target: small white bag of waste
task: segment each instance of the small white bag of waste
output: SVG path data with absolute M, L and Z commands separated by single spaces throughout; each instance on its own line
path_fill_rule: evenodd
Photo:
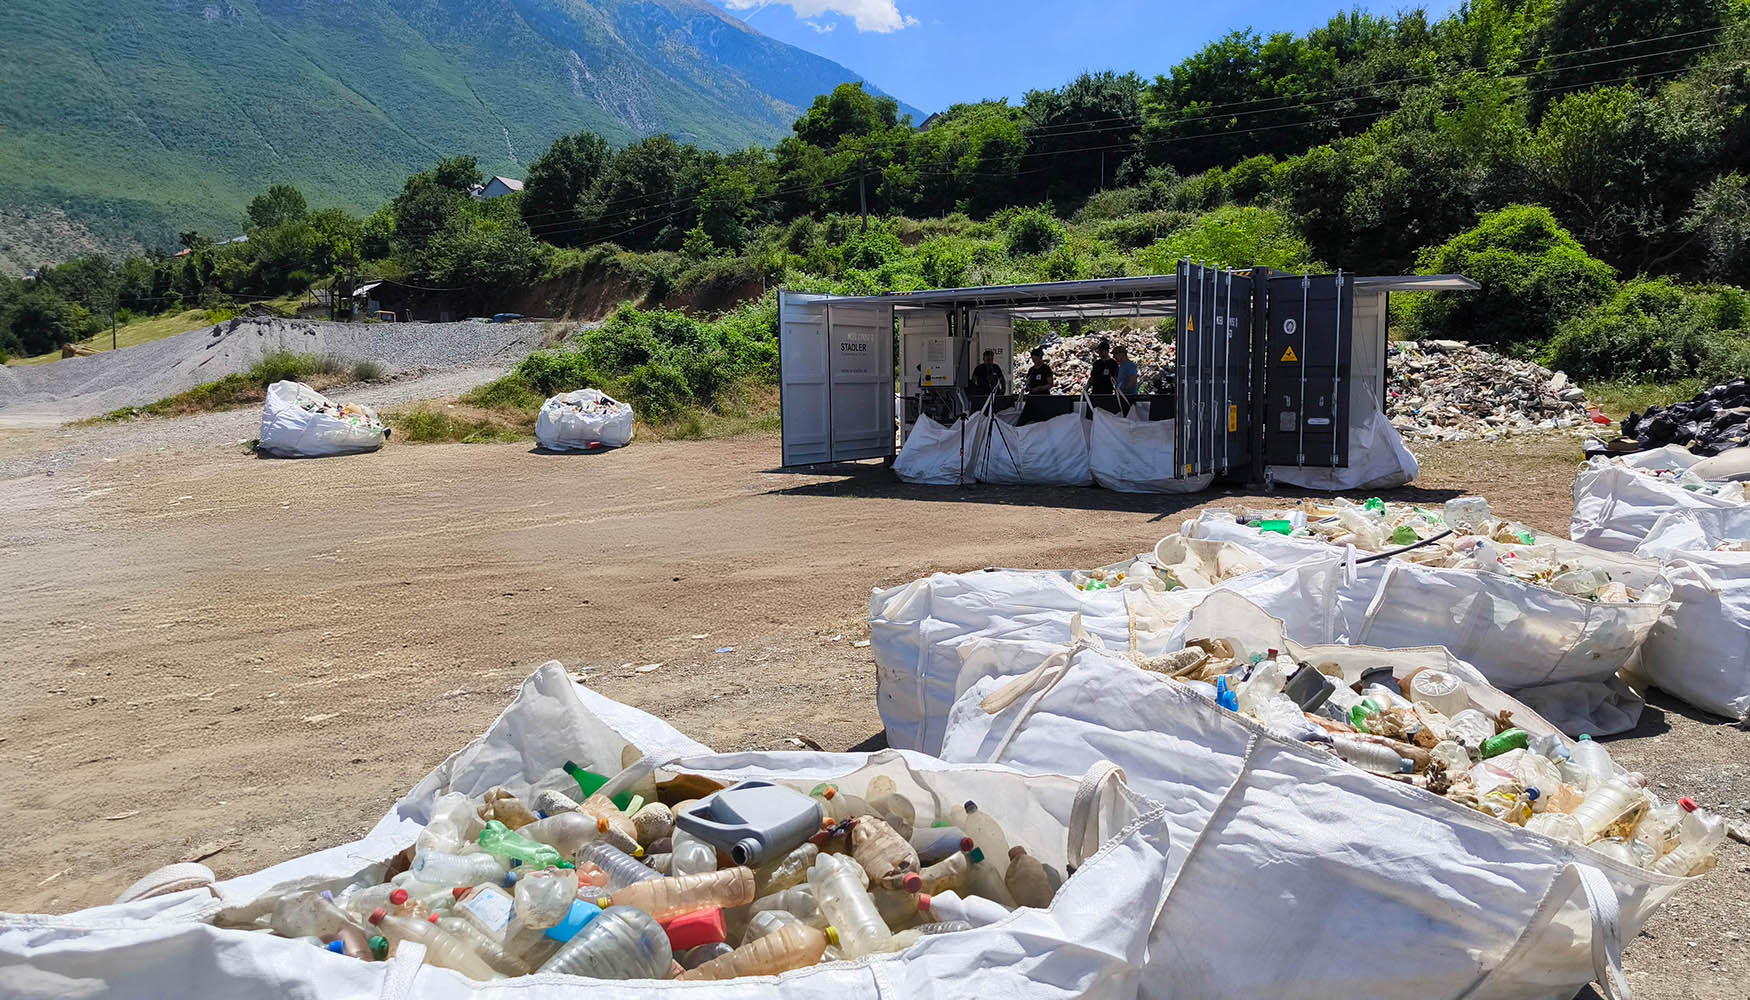
M 982 447 L 983 433 L 989 424 L 976 416 L 958 419 L 947 425 L 942 424 L 927 415 L 920 415 L 907 437 L 893 465 L 894 474 L 904 482 L 927 485 L 963 485 L 973 482 L 972 460 Z
M 382 447 L 388 433 L 377 413 L 370 407 L 352 403 L 338 404 L 301 382 L 281 381 L 269 386 L 264 406 L 257 451 L 277 457 L 288 458 L 317 457 L 374 451 Z
M 1684 449 L 1668 446 L 1662 450 L 1616 459 L 1595 458 L 1589 461 L 1576 478 L 1570 532 L 1571 540 L 1609 551 L 1633 552 L 1664 514 L 1688 510 L 1731 510 L 1745 507 L 1742 483 L 1709 483 L 1687 474 L 1687 469 L 1698 461 Z M 1665 457 L 1675 451 L 1677 462 L 1651 464 L 1652 459 Z
M 542 406 L 537 420 L 536 437 L 539 446 L 550 451 L 585 450 L 596 447 L 619 448 L 631 442 L 634 432 L 634 414 L 630 404 L 617 401 L 596 389 L 587 388 L 550 397 Z

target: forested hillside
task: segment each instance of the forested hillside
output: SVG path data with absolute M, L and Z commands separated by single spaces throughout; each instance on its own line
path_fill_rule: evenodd
M 244 204 L 268 183 L 290 181 L 324 202 L 367 211 L 393 192 L 406 174 L 447 154 L 475 155 L 486 171 L 520 178 L 528 162 L 557 137 L 587 128 L 618 144 L 654 133 L 670 133 L 706 148 L 726 150 L 778 138 L 812 97 L 857 75 L 821 57 L 764 37 L 702 0 L 168 0 L 120 5 L 92 0 L 10 0 L 0 6 L 0 256 L 0 272 L 14 272 L 97 247 L 167 245 L 179 231 L 194 228 L 235 234 Z
M 78 261 L 9 292 L 13 349 L 34 351 L 80 333 L 114 301 L 137 313 L 191 305 L 223 309 L 314 283 L 344 288 L 370 277 L 450 296 L 461 310 L 482 312 L 539 297 L 557 314 L 606 286 L 646 306 L 708 301 L 779 286 L 861 291 L 1160 272 L 1181 255 L 1229 264 L 1344 268 L 1353 272 L 1460 271 L 1484 283 L 1481 294 L 1436 298 L 1394 297 L 1401 332 L 1488 341 L 1518 355 L 1540 354 L 1579 377 L 1719 377 L 1746 372 L 1750 271 L 1750 2 L 1742 0 L 1476 0 L 1449 16 L 1341 14 L 1305 36 L 1238 34 L 1213 42 L 1157 80 L 1093 73 L 1021 100 L 957 106 L 920 131 L 889 101 L 848 85 L 816 98 L 777 145 L 722 154 L 660 136 L 619 147 L 593 132 L 566 136 L 533 161 L 523 195 L 477 203 L 464 192 L 480 176 L 473 160 L 452 158 L 408 179 L 397 197 L 369 216 L 308 211 L 297 191 L 282 191 L 251 206 L 247 245 L 213 246 L 189 232 L 190 256 Z M 610 334 L 623 349 L 591 355 L 592 373 L 609 379 L 640 369 L 672 399 L 707 401 L 714 388 L 676 345 L 742 344 L 756 377 L 770 364 L 771 297 L 733 318 L 728 342 L 703 336 L 699 324 L 627 313 Z

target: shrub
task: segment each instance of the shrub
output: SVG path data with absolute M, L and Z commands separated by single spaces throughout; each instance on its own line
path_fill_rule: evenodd
M 1174 274 L 1179 258 L 1228 267 L 1262 266 L 1292 271 L 1319 267 L 1307 243 L 1280 211 L 1249 206 L 1224 206 L 1202 216 L 1191 224 L 1158 241 L 1135 255 L 1136 265 L 1145 273 Z
M 1728 287 L 1683 287 L 1666 278 L 1632 280 L 1622 285 L 1606 302 L 1563 323 L 1544 354 L 1543 361 L 1584 380 L 1631 376 L 1637 381 L 1658 381 L 1697 377 L 1710 381 L 1742 377 L 1750 364 L 1750 292 Z
M 1018 257 L 1043 253 L 1055 247 L 1066 238 L 1066 230 L 1062 223 L 1048 211 L 1042 208 L 1030 208 L 1016 212 L 1008 218 L 1006 225 L 1007 240 L 1011 253 Z
M 1480 292 L 1419 296 L 1409 307 L 1412 331 L 1415 336 L 1463 339 L 1496 345 L 1521 353 L 1528 353 L 1552 337 L 1560 323 L 1605 299 L 1616 286 L 1611 266 L 1590 256 L 1545 207 L 1519 204 L 1485 215 L 1476 227 L 1420 254 L 1417 269 L 1425 273 L 1459 273 L 1479 282 Z
M 363 382 L 372 381 L 382 378 L 385 374 L 385 368 L 381 363 L 369 360 L 358 360 L 353 363 L 351 369 L 352 378 L 356 382 Z

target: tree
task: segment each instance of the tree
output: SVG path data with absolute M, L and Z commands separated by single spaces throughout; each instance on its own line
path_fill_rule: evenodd
M 830 94 L 817 96 L 808 110 L 793 126 L 796 136 L 805 142 L 826 150 L 836 149 L 846 138 L 862 138 L 899 125 L 898 105 L 895 99 L 868 94 L 860 83 L 839 84 Z
M 270 228 L 300 221 L 308 213 L 308 207 L 304 196 L 298 188 L 285 184 L 275 184 L 251 201 L 246 211 L 250 226 L 256 229 Z
M 1023 109 L 1029 166 L 1038 168 L 1033 185 L 1024 185 L 1018 200 L 1068 199 L 1081 200 L 1111 181 L 1124 159 L 1134 153 L 1142 124 L 1141 98 L 1143 83 L 1136 74 L 1084 73 L 1058 90 L 1037 90 L 1026 92 Z
M 574 245 L 581 242 L 576 210 L 580 199 L 596 179 L 612 154 L 605 140 L 595 133 L 581 132 L 574 135 L 560 137 L 529 166 L 520 208 L 524 221 L 548 242 L 563 246 Z
M 441 188 L 460 194 L 469 194 L 474 188 L 483 184 L 485 178 L 478 166 L 476 158 L 472 156 L 457 156 L 441 159 L 429 174 L 433 182 Z
M 631 144 L 614 155 L 579 203 L 580 243 L 611 240 L 636 249 L 676 249 L 695 220 L 696 203 L 708 165 L 706 155 L 692 145 L 683 145 L 666 135 L 657 135 Z
M 735 251 L 744 248 L 751 234 L 750 226 L 755 216 L 757 191 L 753 180 L 746 169 L 725 163 L 713 170 L 698 197 L 698 224 L 708 243 Z
M 30 287 L 17 297 L 9 311 L 10 334 L 23 353 L 35 355 L 50 352 L 79 339 L 85 331 L 80 328 L 82 320 L 79 309 L 56 289 L 40 282 L 32 282 Z

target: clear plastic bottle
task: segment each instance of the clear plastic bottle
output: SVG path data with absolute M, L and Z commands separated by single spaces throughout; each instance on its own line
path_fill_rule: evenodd
M 509 868 L 504 860 L 487 853 L 451 854 L 433 851 L 417 853 L 409 870 L 418 881 L 439 885 L 454 886 L 475 885 L 484 882 L 501 882 Z
M 756 882 L 756 896 L 762 896 L 801 884 L 806 880 L 807 871 L 819 854 L 819 847 L 812 843 L 804 843 L 767 866 L 755 870 Z
M 538 971 L 617 980 L 667 978 L 674 956 L 667 935 L 656 918 L 635 907 L 614 906 L 605 910 L 542 964 Z
M 456 900 L 453 910 L 458 919 L 463 919 L 493 939 L 501 941 L 505 939 L 515 907 L 513 897 L 498 886 L 489 882 L 471 888 L 454 890 Z
M 851 830 L 852 856 L 863 868 L 873 883 L 889 888 L 899 888 L 908 881 L 921 884 L 915 876 L 919 868 L 917 853 L 913 847 L 882 819 L 873 815 L 855 817 Z
M 730 908 L 753 902 L 755 884 L 752 870 L 739 866 L 722 870 L 643 881 L 613 892 L 610 897 L 612 906 L 631 906 L 648 913 L 660 920 L 708 907 Z
M 982 848 L 975 848 L 968 855 L 970 866 L 964 881 L 965 892 L 997 902 L 1006 908 L 1013 908 L 1015 903 L 1005 884 L 1006 862 L 997 862 L 988 857 Z
M 676 956 L 676 960 L 683 970 L 690 970 L 717 958 L 730 954 L 734 949 L 726 942 L 711 942 L 687 950 Z
M 1266 699 L 1281 695 L 1284 683 L 1295 668 L 1292 661 L 1279 655 L 1274 658 L 1267 658 L 1254 667 L 1250 677 L 1240 685 L 1236 694 L 1240 713 L 1256 718 Z
M 756 913 L 748 920 L 746 928 L 741 937 L 741 943 L 746 944 L 779 930 L 788 925 L 805 923 L 798 916 L 786 910 L 780 909 L 768 909 Z
M 1054 895 L 1054 890 L 1044 865 L 1028 853 L 1025 848 L 1018 845 L 1010 849 L 1010 863 L 1005 878 L 1005 885 L 1017 905 L 1043 908 L 1049 906 Z
M 610 798 L 598 793 L 588 797 L 579 804 L 579 810 L 599 820 L 605 821 L 614 835 L 626 844 L 637 845 L 637 829 L 630 816 L 620 810 Z
M 1592 739 L 1589 734 L 1582 734 L 1571 749 L 1570 758 L 1575 764 L 1592 776 L 1596 783 L 1600 785 L 1610 780 L 1616 773 L 1614 764 L 1607 750 Z
M 873 813 L 883 819 L 900 837 L 909 841 L 916 825 L 916 809 L 909 799 L 898 792 L 896 784 L 887 775 L 880 775 L 873 779 L 866 790 L 866 797 Z
M 425 961 L 430 964 L 451 969 L 471 979 L 483 982 L 504 978 L 473 950 L 465 940 L 447 932 L 431 922 L 389 915 L 385 909 L 377 909 L 371 916 L 370 921 L 392 944 L 408 940 L 423 944 L 426 948 Z
M 919 917 L 918 893 L 875 887 L 870 887 L 870 896 L 885 923 L 892 929 L 908 926 Z
M 524 926 L 543 929 L 556 925 L 566 916 L 575 900 L 579 885 L 575 871 L 566 869 L 551 869 L 532 872 L 527 876 L 519 879 L 514 888 L 515 914 L 518 921 Z
M 416 840 L 416 851 L 420 853 L 431 851 L 455 854 L 463 853 L 473 846 L 483 823 L 474 804 L 465 794 L 451 792 L 438 796 L 434 803 L 430 819 Z
M 838 934 L 840 947 L 846 957 L 856 958 L 878 951 L 889 935 L 889 930 L 859 877 L 861 870 L 853 859 L 823 853 L 809 870 L 808 881 L 822 913 Z
M 1405 758 L 1401 758 L 1395 750 L 1379 744 L 1336 735 L 1331 742 L 1335 753 L 1358 768 L 1377 774 L 1409 773 L 1413 768 L 1413 763 Z
M 560 812 L 522 827 L 517 833 L 533 841 L 554 847 L 567 859 L 575 858 L 589 844 L 606 838 L 611 829 L 608 822 L 581 811 Z M 637 845 L 618 840 L 614 845 L 623 850 Z
M 662 875 L 629 855 L 605 843 L 598 842 L 588 846 L 583 853 L 582 858 L 600 867 L 608 876 L 607 884 L 610 890 L 619 890 L 639 882 L 663 877 Z
M 921 865 L 934 864 L 954 854 L 969 851 L 976 845 L 959 827 L 944 825 L 916 829 L 909 840 L 919 856 Z
M 483 798 L 482 812 L 491 819 L 495 819 L 505 824 L 509 829 L 518 830 L 536 821 L 535 813 L 513 793 L 502 787 L 494 787 L 487 792 Z
M 1584 832 L 1578 821 L 1571 815 L 1559 812 L 1535 813 L 1525 824 L 1526 829 L 1566 843 L 1579 844 L 1583 842 Z
M 467 942 L 480 959 L 504 976 L 514 977 L 528 974 L 531 970 L 528 964 L 508 951 L 501 940 L 495 940 L 464 918 L 457 916 L 440 917 L 436 925 L 456 937 Z
M 1007 857 L 1010 844 L 999 822 L 986 811 L 980 810 L 975 802 L 968 801 L 951 809 L 948 818 L 949 824 L 960 828 L 973 840 L 976 847 L 983 850 L 986 857 Z
M 1665 855 L 1674 845 L 1673 840 L 1678 834 L 1685 812 L 1679 803 L 1658 804 L 1655 796 L 1648 792 L 1647 796 L 1652 805 L 1635 828 L 1634 840 L 1649 849 L 1655 859 Z
M 969 851 L 959 851 L 936 863 L 925 868 L 920 872 L 921 882 L 921 891 L 934 894 L 963 887 L 971 868 L 971 862 L 968 856 Z M 963 843 L 971 844 L 970 838 L 966 838 Z
M 1683 798 L 1679 804 L 1684 813 L 1679 829 L 1677 846 L 1669 853 L 1653 862 L 1652 869 L 1661 874 L 1675 876 L 1686 876 L 1704 864 L 1715 852 L 1726 836 L 1726 825 L 1723 819 L 1709 815 L 1688 798 Z
M 673 854 L 669 852 L 647 854 L 643 860 L 649 868 L 663 875 L 671 875 L 676 874 L 673 869 Z
M 553 867 L 565 860 L 556 848 L 530 840 L 511 830 L 500 821 L 492 820 L 486 824 L 479 836 L 478 843 L 485 852 L 498 857 L 518 861 L 522 864 L 533 867 Z
M 1580 824 L 1588 842 L 1603 836 L 1611 827 L 1632 817 L 1638 818 L 1638 813 L 1646 808 L 1647 802 L 1639 786 L 1627 777 L 1618 775 L 1609 779 L 1590 792 L 1572 814 Z
M 817 929 L 801 924 L 793 924 L 736 949 L 729 954 L 684 972 L 679 978 L 690 981 L 730 979 L 745 976 L 770 976 L 816 964 L 820 961 L 828 943 L 828 935 Z
M 677 876 L 704 873 L 718 870 L 718 857 L 716 848 L 702 840 L 695 837 L 677 825 L 672 832 L 672 849 L 671 867 L 672 873 Z
M 822 928 L 827 927 L 827 919 L 820 908 L 811 885 L 804 884 L 762 897 L 757 898 L 748 908 L 749 919 L 765 911 L 782 910 L 815 927 Z
M 1622 838 L 1612 837 L 1597 840 L 1588 845 L 1593 850 L 1603 855 L 1626 865 L 1638 866 L 1639 862 L 1636 853 L 1630 846 L 1630 842 Z

